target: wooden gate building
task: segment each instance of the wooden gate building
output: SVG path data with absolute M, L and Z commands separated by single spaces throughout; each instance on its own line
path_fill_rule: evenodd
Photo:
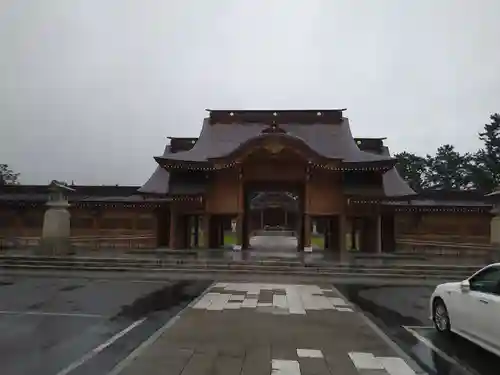
M 395 162 L 381 138 L 353 138 L 348 120 L 341 109 L 329 110 L 211 110 L 204 120 L 199 138 L 171 138 L 162 156 L 154 157 L 158 165 L 152 176 L 138 191 L 145 196 L 172 197 L 171 202 L 158 217 L 158 237 L 164 238 L 165 244 L 172 248 L 200 247 L 215 248 L 222 246 L 229 221 L 235 222 L 236 249 L 248 248 L 252 220 L 250 202 L 257 192 L 287 192 L 297 198 L 297 208 L 293 225 L 298 238 L 298 250 L 311 250 L 312 221 L 320 222 L 324 230 L 325 249 L 341 252 L 351 245 L 364 252 L 380 252 L 394 248 L 394 210 L 385 210 L 382 203 L 413 196 L 414 192 L 398 174 L 395 168 Z

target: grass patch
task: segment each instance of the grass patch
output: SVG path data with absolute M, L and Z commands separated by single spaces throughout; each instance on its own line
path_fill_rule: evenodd
M 230 232 L 225 232 L 224 235 L 224 239 L 223 244 L 226 245 L 235 245 L 236 243 L 236 233 Z
M 311 241 L 311 245 L 315 248 L 324 249 L 325 245 L 324 237 L 322 236 L 312 236 Z

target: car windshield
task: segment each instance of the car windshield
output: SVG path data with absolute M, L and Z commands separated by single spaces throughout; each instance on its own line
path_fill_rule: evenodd
M 471 278 L 470 281 L 471 290 L 482 291 L 480 292 L 499 294 L 500 290 L 500 266 L 492 266 L 483 270 Z

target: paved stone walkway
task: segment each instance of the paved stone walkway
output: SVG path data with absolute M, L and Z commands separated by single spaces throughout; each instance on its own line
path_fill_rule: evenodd
M 389 346 L 334 289 L 325 285 L 305 285 L 250 283 L 216 283 L 195 303 L 182 313 L 179 319 L 150 345 L 118 365 L 114 375 L 155 375 L 159 374 L 180 375 L 336 375 L 412 375 L 416 374 L 404 360 L 398 357 Z

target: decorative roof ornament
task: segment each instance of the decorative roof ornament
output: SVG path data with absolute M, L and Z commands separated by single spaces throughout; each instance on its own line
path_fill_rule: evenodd
M 274 133 L 279 133 L 284 134 L 288 133 L 275 122 L 277 121 L 273 121 L 270 126 L 267 127 L 262 130 L 261 133 L 265 134 Z

